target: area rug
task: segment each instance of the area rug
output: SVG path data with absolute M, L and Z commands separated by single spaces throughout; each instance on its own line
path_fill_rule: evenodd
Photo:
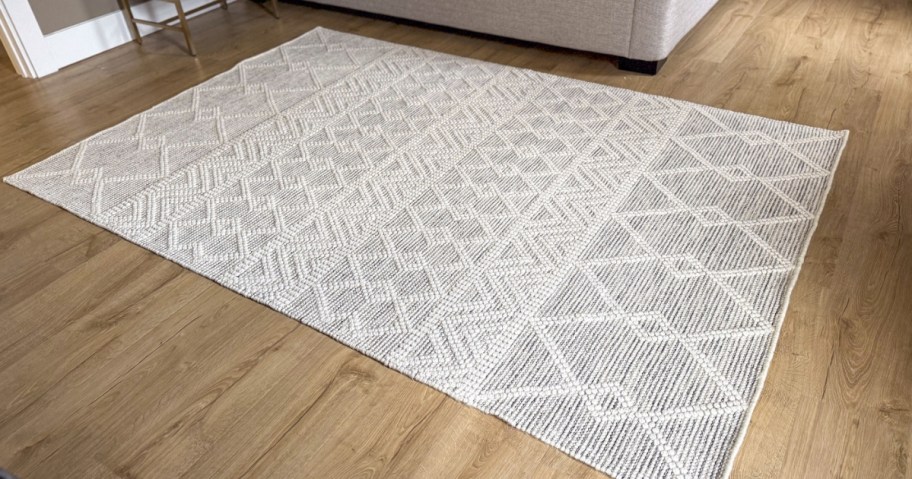
M 716 478 L 728 475 L 769 364 L 791 291 L 848 133 L 822 130 L 316 28 L 5 180 L 287 315 L 457 399 L 493 415 L 618 479 L 679 477 Z

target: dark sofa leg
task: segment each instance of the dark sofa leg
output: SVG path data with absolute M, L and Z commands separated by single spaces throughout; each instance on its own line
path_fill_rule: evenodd
M 654 61 L 648 61 L 632 59 L 622 57 L 618 57 L 618 68 L 621 70 L 652 75 L 656 75 L 665 62 L 665 59 Z

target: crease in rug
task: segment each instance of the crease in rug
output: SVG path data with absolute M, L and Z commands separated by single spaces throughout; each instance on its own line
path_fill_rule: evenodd
M 319 28 L 256 57 L 4 180 L 316 329 L 408 375 L 508 423 L 617 478 L 715 478 L 728 476 L 769 365 L 791 292 L 848 135 L 380 41 Z

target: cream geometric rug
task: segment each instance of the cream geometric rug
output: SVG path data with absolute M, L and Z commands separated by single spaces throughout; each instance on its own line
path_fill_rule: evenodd
M 798 270 L 818 218 L 847 134 L 791 124 L 316 28 L 5 180 L 275 309 L 468 404 L 492 414 L 619 479 L 670 477 L 718 478 L 727 474 L 759 393 Z

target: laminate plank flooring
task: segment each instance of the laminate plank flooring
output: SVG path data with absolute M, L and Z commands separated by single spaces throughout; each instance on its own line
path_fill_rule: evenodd
M 279 22 L 249 1 L 190 20 L 200 57 L 186 56 L 179 33 L 163 32 L 148 36 L 142 47 L 126 44 L 37 81 L 18 78 L 11 68 L 0 68 L 0 175 L 15 172 L 316 26 L 831 129 L 850 129 L 851 136 L 789 307 L 772 367 L 733 472 L 735 478 L 911 478 L 912 464 L 912 4 L 907 0 L 722 0 L 674 52 L 659 75 L 652 77 L 619 72 L 609 57 L 433 29 L 331 10 L 284 4 Z M 24 478 L 293 477 L 580 477 L 605 476 L 529 436 L 375 362 L 314 331 L 6 184 L 0 187 L 0 466 Z

